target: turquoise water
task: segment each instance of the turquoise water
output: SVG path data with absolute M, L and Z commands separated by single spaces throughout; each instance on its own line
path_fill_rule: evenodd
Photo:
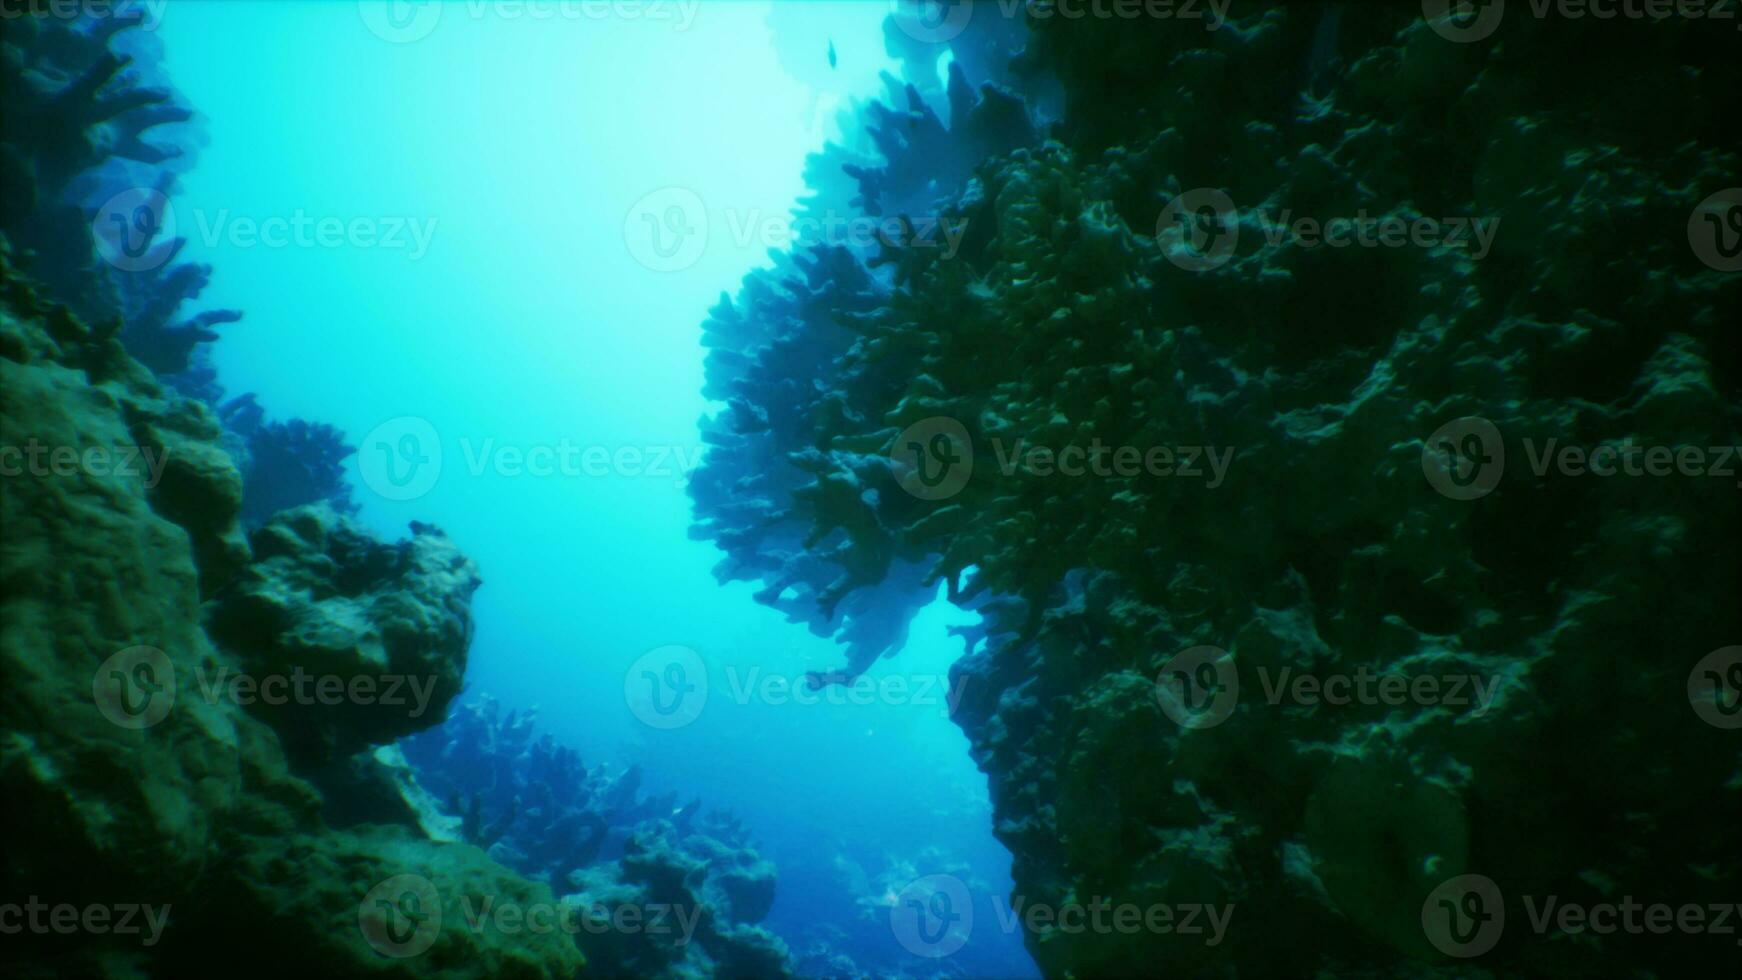
M 701 453 L 702 316 L 752 268 L 769 263 L 764 232 L 802 196 L 804 156 L 835 136 L 840 109 L 881 91 L 883 4 L 706 3 L 690 22 L 486 15 L 450 3 L 427 35 L 403 44 L 382 38 L 351 3 L 207 4 L 170 7 L 158 28 L 175 86 L 200 112 L 208 139 L 175 200 L 186 257 L 217 269 L 202 305 L 247 311 L 214 348 L 221 382 L 232 392 L 254 391 L 274 415 L 322 419 L 362 449 L 350 462 L 364 521 L 391 538 L 413 520 L 441 525 L 482 569 L 467 689 L 518 707 L 537 705 L 542 725 L 594 763 L 641 764 L 649 787 L 737 811 L 781 874 L 770 927 L 800 951 L 827 926 L 859 927 L 866 959 L 901 955 L 887 927 L 887 903 L 913 877 L 950 871 L 990 896 L 1009 893 L 1009 855 L 993 840 L 987 790 L 941 697 L 944 672 L 961 647 L 944 629 L 966 615 L 937 603 L 922 616 L 904 650 L 870 675 L 909 685 L 863 704 L 799 704 L 766 683 L 840 665 L 839 649 L 752 600 L 750 587 L 714 582 L 715 546 L 686 537 L 691 516 L 682 473 Z M 638 718 L 626 694 L 641 655 L 675 644 L 695 650 L 707 667 L 709 694 L 693 724 L 660 730 Z M 715 231 L 684 269 L 659 271 L 658 243 L 634 220 L 646 197 L 676 187 L 701 199 Z M 421 421 L 439 449 L 439 476 L 409 500 L 373 493 L 407 418 Z M 953 965 L 974 975 L 1032 975 L 1018 934 L 980 927 Z M 323 247 L 315 229 L 335 217 L 346 225 L 344 245 Z M 516 448 L 532 463 L 549 453 L 555 473 L 516 472 Z

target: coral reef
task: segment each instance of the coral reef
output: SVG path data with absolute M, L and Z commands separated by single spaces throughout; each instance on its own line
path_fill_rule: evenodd
M 0 82 L 7 93 L 8 112 L 0 118 L 0 158 L 5 181 L 0 229 L 12 243 L 15 263 L 89 324 L 120 321 L 119 338 L 130 354 L 177 391 L 218 407 L 225 397 L 208 355 L 220 327 L 241 320 L 241 311 L 212 308 L 189 312 L 211 281 L 210 265 L 178 261 L 186 240 L 173 235 L 176 173 L 193 162 L 183 148 L 195 118 L 161 76 L 161 45 L 153 34 L 138 29 L 152 14 L 143 4 L 72 18 L 44 13 L 39 4 L 0 17 Z M 245 524 L 253 527 L 283 508 L 325 500 L 343 512 L 352 509 L 340 464 L 351 451 L 333 427 L 296 420 L 270 423 L 249 394 L 226 403 L 219 415 L 231 435 L 229 450 L 243 461 Z
M 1605 477 L 1531 465 L 1548 447 L 1735 447 L 1740 440 L 1742 280 L 1701 263 L 1686 235 L 1690 213 L 1742 171 L 1729 98 L 1741 80 L 1728 34 L 1684 18 L 1622 23 L 1511 18 L 1485 41 L 1454 43 L 1415 9 L 1351 11 L 1326 28 L 1321 6 L 1251 4 L 1214 30 L 1164 19 L 1034 19 L 1021 62 L 1062 86 L 1064 111 L 1040 143 L 987 154 L 940 211 L 967 227 L 960 254 L 893 245 L 881 270 L 845 251 L 796 255 L 753 277 L 707 321 L 708 394 L 730 407 L 706 423 L 714 451 L 693 481 L 699 533 L 723 547 L 722 576 L 761 581 L 761 599 L 849 644 L 843 678 L 867 669 L 932 582 L 984 617 L 955 673 L 967 692 L 957 717 L 991 783 L 998 835 L 1016 854 L 1017 895 L 1055 908 L 1101 896 L 1135 907 L 1230 904 L 1238 910 L 1220 947 L 1178 932 L 1026 931 L 1029 948 L 1049 976 L 1183 973 L 1426 972 L 1456 968 L 1421 924 L 1435 887 L 1467 872 L 1492 879 L 1522 920 L 1521 895 L 1592 905 L 1648 894 L 1677 906 L 1728 902 L 1742 861 L 1724 814 L 1742 811 L 1742 758 L 1689 708 L 1685 685 L 1697 660 L 1742 635 L 1742 570 L 1714 541 L 1736 540 L 1742 520 L 1732 479 Z M 1511 925 L 1477 963 L 1502 972 L 1710 971 L 1735 953 L 1719 936 L 1586 933 L 1563 943 Z M 1477 711 L 1426 698 L 1352 706 L 1265 696 L 1282 670 L 1296 674 L 1474 678 L 1493 694 Z M 1504 440 L 1505 477 L 1473 501 L 1435 491 L 1430 436 L 1459 417 L 1485 418 Z M 1290 238 L 1289 215 L 1399 223 L 1483 219 L 1492 241 L 1333 248 Z M 899 434 L 941 418 L 961 428 L 960 488 L 936 498 L 914 493 Z M 1168 714 L 1181 655 L 1200 646 L 1220 653 L 1199 663 L 1239 694 L 1221 716 L 1183 726 Z M 1218 215 L 1234 247 L 1212 261 L 1169 217 L 1171 202 L 1200 187 L 1238 203 Z M 1199 477 L 1170 456 L 1166 474 L 1111 463 L 1158 448 L 1193 452 Z M 1060 450 L 1101 445 L 1108 465 L 1070 477 L 1053 466 Z M 1648 88 L 1602 67 L 1618 61 L 1653 73 Z M 879 185 L 861 201 L 926 199 Z
M 369 692 L 352 703 L 334 705 L 297 699 L 278 705 L 262 702 L 258 710 L 273 723 L 292 758 L 307 763 L 329 762 L 406 736 L 445 716 L 447 706 L 460 689 L 472 633 L 469 599 L 482 582 L 474 566 L 438 529 L 414 523 L 412 539 L 388 545 L 322 504 L 282 512 L 249 537 L 253 560 L 208 607 L 207 628 L 213 639 L 235 655 L 244 671 L 265 673 L 275 665 L 291 664 L 313 676 L 337 679 L 347 692 Z
M 343 515 L 357 511 L 346 476 L 344 461 L 355 452 L 336 427 L 294 419 L 284 422 L 270 422 L 253 394 L 244 394 L 218 406 L 227 437 L 226 445 L 243 476 L 248 491 L 244 496 L 241 518 L 245 527 L 257 527 L 279 511 L 320 501 Z
M 699 799 L 679 805 L 676 794 L 643 795 L 641 770 L 585 765 L 577 752 L 538 730 L 534 711 L 505 710 L 491 697 L 458 706 L 444 725 L 412 735 L 400 744 L 420 784 L 457 815 L 458 835 L 511 868 L 547 884 L 567 901 L 606 922 L 626 910 L 664 909 L 671 928 L 622 930 L 582 929 L 576 937 L 594 975 L 627 977 L 698 976 L 764 977 L 790 975 L 785 944 L 759 926 L 774 902 L 775 867 L 758 855 L 737 818 L 704 808 Z
M 6 895 L 75 908 L 143 904 L 155 925 L 76 930 L 36 928 L 8 937 L 0 954 L 11 976 L 186 975 L 207 972 L 213 962 L 252 963 L 273 974 L 569 977 L 584 962 L 568 935 L 467 928 L 461 912 L 482 897 L 523 907 L 556 902 L 546 886 L 525 881 L 472 847 L 389 826 L 332 827 L 322 819 L 322 799 L 281 747 L 304 727 L 327 728 L 307 715 L 258 717 L 248 706 L 256 690 L 264 701 L 269 679 L 311 667 L 293 643 L 231 651 L 204 630 L 202 596 L 284 585 L 285 610 L 301 625 L 387 634 L 425 616 L 428 635 L 449 639 L 469 587 L 465 562 L 428 534 L 398 549 L 356 540 L 310 511 L 293 514 L 256 537 L 261 553 L 251 555 L 236 526 L 240 480 L 217 444 L 218 424 L 207 406 L 164 389 L 123 350 L 112 329 L 92 329 L 17 274 L 0 239 L 0 445 L 10 450 L 0 482 L 0 720 L 0 835 L 29 845 L 8 848 L 3 880 Z M 429 891 L 425 910 L 444 909 L 415 958 L 380 944 L 371 892 L 408 874 Z M 347 588 L 346 574 L 384 590 L 390 582 L 425 593 L 380 596 L 367 608 L 336 598 L 288 595 L 297 574 L 304 589 Z M 448 642 L 427 656 L 463 659 L 464 646 Z M 319 531 L 350 553 L 315 552 Z M 457 678 L 456 663 L 419 665 Z M 383 579 L 407 553 L 411 570 Z M 247 677 L 247 689 L 221 681 Z M 433 610 L 422 595 L 444 597 Z

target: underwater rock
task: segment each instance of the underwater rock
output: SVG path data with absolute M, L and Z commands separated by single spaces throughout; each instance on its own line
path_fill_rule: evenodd
M 1629 894 L 1696 906 L 1733 900 L 1742 853 L 1724 815 L 1742 812 L 1742 756 L 1690 711 L 1685 686 L 1696 661 L 1742 636 L 1742 567 L 1716 541 L 1742 540 L 1742 509 L 1730 478 L 1606 478 L 1535 463 L 1551 440 L 1580 447 L 1733 447 L 1742 441 L 1742 280 L 1706 267 L 1688 247 L 1688 215 L 1742 171 L 1729 104 L 1712 94 L 1742 86 L 1730 38 L 1690 19 L 1627 25 L 1512 17 L 1488 42 L 1449 43 L 1413 9 L 1351 12 L 1328 40 L 1318 8 L 1254 3 L 1212 32 L 1159 20 L 1034 19 L 1024 59 L 1063 86 L 1065 111 L 1043 142 L 987 155 L 942 211 L 966 222 L 960 253 L 894 247 L 875 274 L 862 256 L 795 253 L 712 312 L 707 393 L 730 407 L 704 424 L 714 449 L 692 481 L 699 534 L 722 546 L 722 576 L 760 580 L 763 600 L 847 642 L 846 675 L 869 669 L 877 650 L 852 645 L 850 610 L 901 616 L 943 580 L 952 600 L 985 616 L 951 678 L 965 692 L 956 716 L 990 782 L 998 836 L 1013 851 L 1017 896 L 1055 908 L 1100 897 L 1137 908 L 1225 904 L 1235 912 L 1218 947 L 1179 932 L 1024 931 L 1047 976 L 1432 972 L 1456 963 L 1421 925 L 1435 887 L 1469 873 L 1493 879 L 1520 920 L 1525 895 L 1591 906 Z M 1711 972 L 1735 953 L 1719 938 L 1590 932 L 1561 943 L 1511 925 L 1477 964 L 1501 973 Z M 1481 417 L 1504 440 L 1504 477 L 1477 500 L 1436 491 L 1430 464 L 1433 433 L 1460 417 Z M 1290 215 L 1473 227 L 1462 245 L 1328 248 L 1291 238 Z M 942 418 L 966 434 L 958 486 L 931 500 L 902 482 L 898 434 Z M 1288 679 L 1457 679 L 1465 695 L 1342 704 L 1299 695 Z M 1166 210 L 1191 188 L 1217 190 L 1238 205 L 1220 217 L 1234 247 L 1196 266 Z M 1057 453 L 1092 448 L 1168 451 L 1166 470 L 1060 472 Z M 1178 723 L 1178 683 L 1204 669 L 1235 695 L 1215 715 Z M 1649 91 L 1601 67 L 1619 61 L 1661 78 Z
M 614 865 L 577 874 L 578 891 L 564 899 L 594 912 L 601 922 L 626 910 L 641 914 L 660 909 L 657 926 L 650 919 L 646 929 L 584 930 L 576 937 L 595 975 L 611 977 L 703 976 L 729 978 L 791 977 L 789 952 L 781 939 L 754 924 L 766 910 L 762 893 L 772 902 L 773 867 L 746 852 L 720 849 L 705 855 L 695 855 L 675 845 L 671 826 L 662 823 L 644 827 L 629 840 L 624 858 Z
M 275 974 L 571 977 L 584 961 L 567 935 L 469 928 L 463 913 L 486 897 L 522 908 L 555 903 L 548 887 L 520 878 L 468 845 L 436 843 L 405 827 L 330 828 L 321 817 L 323 799 L 294 774 L 277 734 L 211 679 L 287 662 L 241 661 L 202 628 L 202 592 L 211 576 L 200 544 L 234 533 L 234 471 L 222 468 L 210 410 L 162 389 L 109 332 L 94 330 L 18 275 L 0 246 L 0 445 L 9 449 L 0 488 L 0 796 L 0 833 L 9 843 L 0 890 L 52 906 L 144 906 L 131 931 L 34 930 L 9 937 L 0 951 L 8 975 L 199 975 L 215 962 L 254 963 Z M 464 598 L 476 582 L 468 563 L 434 532 L 398 548 L 372 542 L 332 517 L 304 511 L 275 526 L 236 586 L 254 603 L 272 604 L 310 627 L 343 609 L 350 620 L 325 626 L 381 636 L 383 650 L 412 635 L 433 645 L 414 662 L 457 683 L 456 661 L 463 661 Z M 430 895 L 426 951 L 410 957 L 363 928 L 381 915 L 370 893 L 408 879 Z M 189 455 L 208 438 L 172 491 L 140 460 L 147 445 Z M 420 589 L 430 606 L 404 595 L 361 606 L 354 597 L 388 581 Z M 244 657 L 267 657 L 290 638 L 275 633 L 241 645 Z M 355 741 L 358 729 L 302 719 L 312 729 Z M 292 582 L 336 592 L 324 597 L 290 594 Z M 140 433 L 173 434 L 141 446 Z
M 384 744 L 438 722 L 461 687 L 472 630 L 469 600 L 481 583 L 475 566 L 437 528 L 413 523 L 413 538 L 390 545 L 379 541 L 354 521 L 320 503 L 278 514 L 250 536 L 253 560 L 210 607 L 209 633 L 252 674 L 288 678 L 291 687 L 324 684 L 332 689 L 307 699 L 300 694 L 275 707 L 262 698 L 256 709 L 278 732 L 293 758 L 322 762 Z

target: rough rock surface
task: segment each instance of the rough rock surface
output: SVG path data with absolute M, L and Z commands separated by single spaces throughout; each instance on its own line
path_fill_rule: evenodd
M 214 644 L 202 627 L 202 594 L 235 579 L 249 555 L 235 528 L 238 481 L 215 444 L 216 424 L 205 406 L 167 393 L 109 335 L 89 328 L 16 276 L 0 246 L 0 447 L 46 447 L 38 465 L 10 456 L 0 486 L 0 832 L 8 844 L 0 888 L 10 901 L 32 896 L 50 904 L 137 903 L 168 908 L 167 924 L 151 947 L 138 934 L 38 931 L 8 936 L 0 951 L 7 975 L 204 975 L 216 962 L 273 975 L 479 976 L 568 977 L 583 961 L 569 936 L 469 929 L 460 899 L 551 903 L 550 889 L 517 877 L 468 844 L 436 844 L 404 828 L 331 829 L 321 820 L 321 796 L 293 773 L 277 732 L 227 696 L 207 697 L 199 681 L 223 671 L 289 672 L 295 663 L 270 660 L 270 646 L 240 658 Z M 401 873 L 427 879 L 447 913 L 427 952 L 408 958 L 384 957 L 365 938 L 359 915 L 372 888 Z M 468 582 L 466 566 L 435 540 L 413 550 L 417 572 Z M 155 486 L 143 464 L 123 468 L 115 453 L 156 446 L 170 454 Z M 457 618 L 444 606 L 432 635 L 453 636 Z M 57 447 L 77 456 L 73 466 L 55 462 Z M 151 652 L 112 659 L 142 646 Z M 420 608 L 409 598 L 395 610 Z
M 259 710 L 273 721 L 294 757 L 322 763 L 406 736 L 445 716 L 447 705 L 460 690 L 472 633 L 469 599 L 482 582 L 475 567 L 437 528 L 415 524 L 413 538 L 393 544 L 381 542 L 354 521 L 318 504 L 280 513 L 249 537 L 254 559 L 212 603 L 208 627 L 215 640 L 236 654 L 246 672 L 289 667 L 300 676 L 289 679 L 292 690 L 306 678 L 331 678 L 328 691 L 303 683 L 304 694 L 276 707 L 259 698 Z
M 775 868 L 749 850 L 732 848 L 701 837 L 710 847 L 700 855 L 687 849 L 697 841 L 693 838 L 680 847 L 672 827 L 653 825 L 638 831 L 627 843 L 625 856 L 615 864 L 583 871 L 574 876 L 579 889 L 564 900 L 591 911 L 601 923 L 627 909 L 638 915 L 663 908 L 662 920 L 637 929 L 583 930 L 577 938 L 595 974 L 621 977 L 700 976 L 749 980 L 790 976 L 786 945 L 756 924 L 773 901 Z
M 914 566 L 985 617 L 956 673 L 967 693 L 957 717 L 991 783 L 997 834 L 1015 853 L 1016 894 L 1030 904 L 1234 905 L 1228 936 L 1216 948 L 1181 932 L 1029 930 L 1027 944 L 1049 976 L 1462 972 L 1678 975 L 1734 964 L 1733 939 L 1711 934 L 1537 933 L 1526 903 L 1715 905 L 1738 897 L 1742 754 L 1734 737 L 1689 709 L 1694 665 L 1742 636 L 1742 572 L 1728 543 L 1742 538 L 1734 467 L 1711 475 L 1603 476 L 1539 459 L 1566 446 L 1697 448 L 1715 465 L 1742 440 L 1742 277 L 1711 268 L 1689 247 L 1689 217 L 1740 174 L 1732 93 L 1742 88 L 1734 33 L 1711 22 L 1511 18 L 1489 39 L 1457 44 L 1411 9 L 1346 11 L 1326 57 L 1321 5 L 1247 5 L 1217 30 L 1172 20 L 1037 19 L 1022 60 L 1060 83 L 1066 108 L 1045 142 L 984 158 L 968 188 L 938 193 L 939 213 L 968 223 L 962 252 L 887 248 L 874 275 L 864 257 L 820 249 L 756 277 L 707 324 L 718 446 L 694 481 L 700 529 L 731 555 L 723 574 L 762 579 L 765 599 L 842 636 L 849 675 L 873 667 L 837 610 L 896 610 L 915 593 Z M 1315 247 L 1271 235 L 1290 218 L 1487 219 L 1492 246 Z M 1486 707 L 1412 695 L 1399 704 L 1266 696 L 1286 668 L 1295 676 L 1474 677 L 1493 693 Z M 1468 963 L 1451 957 L 1422 924 L 1437 887 L 1464 874 L 1485 875 L 1503 896 L 1507 927 Z M 1200 451 L 1197 471 L 1079 474 L 1005 463 L 1019 446 L 1086 450 L 1203 447 L 1234 454 L 1219 481 Z M 943 417 L 972 444 L 960 487 L 936 500 L 913 494 L 903 432 Z M 1494 447 L 1446 458 L 1435 431 L 1464 416 L 1486 419 L 1504 448 L 1504 475 L 1478 499 L 1453 499 L 1434 481 L 1484 472 Z M 1215 262 L 1166 212 L 1177 196 L 1200 187 L 1228 195 L 1235 248 Z M 1172 714 L 1233 686 L 1238 695 L 1182 726 Z M 1176 699 L 1180 675 L 1218 682 Z

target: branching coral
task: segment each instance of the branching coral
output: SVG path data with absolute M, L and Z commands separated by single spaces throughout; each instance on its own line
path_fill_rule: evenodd
M 783 277 L 756 277 L 709 321 L 709 393 L 730 406 L 709 422 L 718 449 L 695 479 L 700 532 L 728 552 L 724 575 L 764 580 L 762 596 L 840 637 L 864 615 L 898 615 L 937 581 L 986 617 L 954 673 L 966 692 L 957 716 L 991 780 L 999 834 L 1015 853 L 1018 890 L 1032 901 L 1236 902 L 1245 925 L 1212 957 L 1186 936 L 1029 934 L 1030 948 L 1048 973 L 1124 976 L 1161 961 L 1189 971 L 1398 970 L 1407 959 L 1440 955 L 1397 909 L 1420 905 L 1433 881 L 1476 869 L 1512 890 L 1601 898 L 1618 883 L 1702 902 L 1734 887 L 1738 857 L 1715 815 L 1737 807 L 1736 761 L 1688 711 L 1680 686 L 1699 655 L 1735 640 L 1742 572 L 1699 542 L 1737 538 L 1742 516 L 1726 480 L 1583 479 L 1522 462 L 1549 439 L 1586 445 L 1735 446 L 1742 423 L 1738 338 L 1718 325 L 1742 320 L 1742 287 L 1688 250 L 1687 216 L 1742 169 L 1717 91 L 1737 87 L 1721 33 L 1681 20 L 1628 26 L 1510 19 L 1490 43 L 1453 44 L 1414 11 L 1367 11 L 1339 22 L 1336 59 L 1323 58 L 1320 12 L 1263 4 L 1208 32 L 1164 21 L 1036 20 L 1025 60 L 1063 85 L 1066 110 L 1043 144 L 987 150 L 962 188 L 925 188 L 905 165 L 861 169 L 864 203 L 932 201 L 969 228 L 959 254 L 892 248 L 885 270 L 795 256 Z M 1363 669 L 1402 676 L 1464 676 L 1494 685 L 1482 712 L 1425 701 L 1337 706 L 1263 697 L 1280 670 L 1353 675 Z M 1614 935 L 1543 950 L 1513 934 L 1490 955 L 1501 969 L 1710 968 L 1719 948 Z M 1423 478 L 1423 446 L 1436 427 L 1480 415 L 1506 435 L 1505 481 L 1478 502 L 1450 500 Z M 1244 693 L 1214 728 L 1183 728 L 1168 717 L 1156 682 L 1173 656 L 1200 644 L 1224 648 Z M 896 434 L 941 416 L 960 426 L 972 448 L 959 490 L 938 500 L 904 490 Z M 1326 248 L 1294 236 L 1299 216 L 1424 226 L 1487 220 L 1491 241 Z M 1189 263 L 1169 203 L 1195 187 L 1228 195 L 1237 245 L 1216 263 Z M 872 112 L 880 152 L 905 153 L 908 134 L 948 161 L 925 113 Z M 1614 58 L 1662 68 L 1651 92 L 1598 67 Z M 866 669 L 877 651 L 850 648 L 846 674 Z M 1087 461 L 1073 476 L 1057 465 L 1069 449 Z

